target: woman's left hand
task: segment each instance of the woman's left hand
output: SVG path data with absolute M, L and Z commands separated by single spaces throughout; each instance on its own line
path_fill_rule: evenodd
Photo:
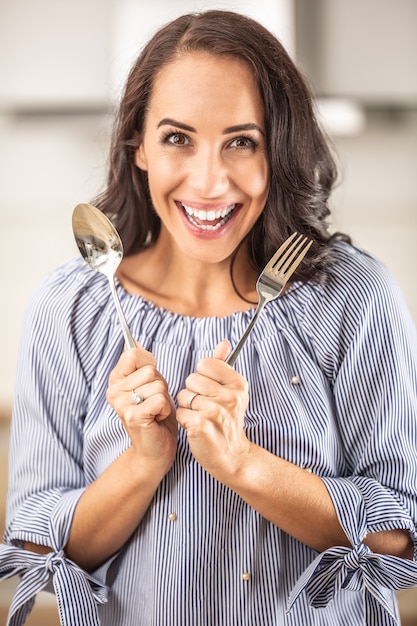
M 244 418 L 248 403 L 248 385 L 246 380 L 224 361 L 230 349 L 228 342 L 223 341 L 217 347 L 213 358 L 201 359 L 197 367 L 197 372 L 190 374 L 186 380 L 186 387 L 178 395 L 177 421 L 187 432 L 190 449 L 196 460 L 212 475 L 218 480 L 226 484 L 245 465 L 245 458 L 249 451 L 250 443 L 244 432 Z M 191 402 L 191 409 L 187 404 Z

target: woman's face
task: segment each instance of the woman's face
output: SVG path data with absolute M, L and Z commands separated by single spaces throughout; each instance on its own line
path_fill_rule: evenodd
M 217 262 L 228 258 L 251 229 L 264 208 L 269 188 L 269 166 L 266 145 L 263 103 L 251 72 L 244 62 L 232 57 L 217 57 L 204 53 L 194 52 L 181 57 L 166 65 L 156 77 L 146 119 L 143 140 L 136 152 L 135 163 L 141 169 L 147 171 L 150 191 L 154 207 L 161 220 L 161 234 L 186 255 L 205 262 Z

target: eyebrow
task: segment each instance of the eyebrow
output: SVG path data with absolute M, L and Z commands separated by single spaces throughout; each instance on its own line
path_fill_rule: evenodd
M 264 132 L 256 123 L 246 123 L 225 128 L 221 134 L 226 134 L 248 130 L 255 130 L 259 132 L 264 136 Z M 176 126 L 177 127 L 190 132 L 197 132 L 195 128 L 191 126 L 181 122 L 179 122 L 171 118 L 164 118 L 158 123 L 157 128 L 166 125 Z
M 246 123 L 248 124 L 244 124 L 232 126 L 227 128 L 223 130 L 223 134 L 233 133 L 236 132 L 248 130 L 255 130 L 259 132 L 264 136 L 264 132 L 257 124 L 253 123 Z

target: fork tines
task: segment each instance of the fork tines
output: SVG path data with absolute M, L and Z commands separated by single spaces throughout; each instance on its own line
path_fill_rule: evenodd
M 311 246 L 313 241 L 306 237 L 295 232 L 282 244 L 270 261 L 266 269 L 274 274 L 280 274 L 281 277 L 286 278 L 285 274 L 288 270 L 290 275 L 294 272 L 305 256 Z

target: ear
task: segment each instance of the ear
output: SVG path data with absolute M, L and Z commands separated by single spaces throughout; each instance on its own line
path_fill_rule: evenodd
M 142 170 L 147 171 L 147 161 L 143 145 L 141 142 L 135 152 L 134 158 L 134 162 L 137 167 Z

